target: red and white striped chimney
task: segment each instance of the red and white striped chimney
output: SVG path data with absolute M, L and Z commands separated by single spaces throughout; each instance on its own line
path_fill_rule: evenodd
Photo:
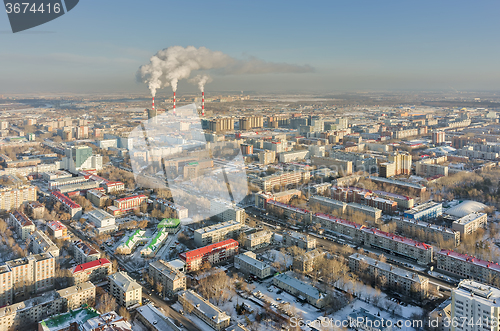
M 176 106 L 176 93 L 174 90 L 173 95 L 173 113 L 175 116 Z
M 206 115 L 205 114 L 204 107 L 205 97 L 204 90 L 202 93 L 202 116 Z
M 152 108 L 154 111 L 155 108 L 155 104 L 154 95 L 152 98 Z

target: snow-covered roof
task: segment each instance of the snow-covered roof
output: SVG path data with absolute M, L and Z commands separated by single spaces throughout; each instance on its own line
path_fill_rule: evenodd
M 446 214 L 460 218 L 475 212 L 478 212 L 486 208 L 486 205 L 476 201 L 466 200 L 461 203 L 447 210 L 446 209 Z

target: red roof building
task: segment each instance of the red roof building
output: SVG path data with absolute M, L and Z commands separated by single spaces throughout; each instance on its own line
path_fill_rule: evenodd
M 238 249 L 239 245 L 238 242 L 232 239 L 229 239 L 224 241 L 186 252 L 179 254 L 180 258 L 186 263 L 186 267 L 187 271 L 195 271 L 200 269 L 203 263 L 207 262 L 213 265 L 224 261 L 238 254 Z

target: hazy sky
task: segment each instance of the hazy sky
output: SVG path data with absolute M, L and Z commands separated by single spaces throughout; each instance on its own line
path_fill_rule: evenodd
M 207 91 L 223 90 L 320 91 L 401 89 L 500 90 L 500 64 L 499 21 L 500 2 L 496 1 L 288 1 L 213 1 L 119 0 L 81 0 L 77 7 L 60 18 L 28 31 L 12 34 L 6 13 L 0 12 L 0 93 L 43 92 L 95 92 L 131 91 L 148 93 L 146 86 L 135 81 L 135 74 L 139 66 L 149 62 L 149 58 L 159 50 L 174 45 L 204 47 L 224 52 L 235 58 L 255 57 L 267 61 L 314 66 L 314 73 L 214 77 L 214 81 L 206 87 Z M 181 81 L 178 92 L 194 91 L 194 87 Z

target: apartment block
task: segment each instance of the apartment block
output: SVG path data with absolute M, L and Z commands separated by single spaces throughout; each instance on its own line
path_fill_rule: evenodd
M 0 209 L 8 210 L 12 210 L 18 208 L 25 202 L 37 201 L 37 188 L 34 186 L 21 186 L 16 188 L 10 187 L 0 188 Z
M 11 330 L 11 327 L 16 327 L 16 330 L 22 329 L 24 326 L 39 322 L 51 316 L 79 308 L 84 304 L 89 304 L 95 300 L 95 286 L 89 282 L 66 288 L 61 290 L 48 292 L 40 296 L 29 299 L 25 301 L 10 305 L 0 308 L 0 331 L 6 331 Z
M 96 189 L 87 190 L 86 197 L 91 203 L 99 208 L 105 207 L 106 201 L 110 199 L 109 198 L 102 190 Z
M 387 263 L 382 262 L 361 254 L 356 253 L 349 256 L 349 266 L 352 271 L 363 276 L 368 276 L 376 282 L 382 283 L 381 285 L 394 290 L 406 296 L 421 300 L 425 299 L 428 295 L 429 279 L 418 274 L 407 270 L 395 267 Z
M 487 228 L 487 213 L 476 212 L 475 213 L 471 213 L 452 222 L 452 229 L 458 231 L 464 237 L 473 233 L 477 230 L 481 228 Z
M 184 291 L 186 288 L 186 275 L 182 272 L 174 268 L 168 263 L 162 260 L 158 260 L 150 263 L 148 269 L 149 277 L 153 280 L 154 284 L 161 284 L 163 287 L 163 292 L 168 296 L 173 296 L 180 291 Z
M 50 234 L 56 238 L 63 238 L 67 237 L 67 227 L 59 221 L 51 221 L 47 223 L 48 230 Z
M 14 226 L 16 232 L 21 239 L 25 240 L 29 238 L 30 234 L 36 230 L 36 227 L 32 220 L 27 217 L 23 212 L 15 210 L 17 211 L 10 213 L 10 224 Z
M 260 248 L 268 246 L 272 241 L 273 233 L 269 231 L 265 230 L 261 230 L 250 234 L 246 236 L 245 241 L 244 247 L 248 250 L 252 251 Z
M 409 219 L 402 217 L 397 217 L 399 218 L 394 218 L 398 229 L 401 232 L 409 232 L 415 235 L 419 231 L 428 235 L 442 236 L 443 240 L 453 242 L 454 246 L 458 246 L 460 243 L 460 232 L 446 227 L 433 224 L 417 220 Z
M 425 265 L 433 261 L 433 247 L 424 243 L 390 233 L 385 232 L 349 221 L 326 214 L 316 213 L 312 219 L 312 224 L 319 223 L 325 231 L 330 231 L 344 235 L 351 238 L 358 243 L 365 246 L 378 248 L 386 253 L 406 258 L 421 264 Z
M 155 200 L 155 206 L 159 204 L 161 212 L 165 212 L 165 210 L 169 210 L 173 212 L 172 218 L 180 219 L 189 218 L 188 214 L 189 212 L 187 208 L 171 202 L 167 200 L 159 198 Z
M 110 294 L 114 297 L 119 305 L 127 308 L 136 304 L 142 304 L 142 286 L 137 283 L 126 273 L 121 271 L 108 276 L 109 284 L 109 290 Z
M 0 291 L 0 301 L 5 304 L 12 303 L 15 297 L 35 293 L 39 293 L 53 289 L 54 284 L 55 258 L 49 253 L 43 253 L 21 258 L 15 260 L 7 261 L 1 269 L 0 279 L 5 282 Z
M 244 224 L 245 222 L 246 214 L 244 209 L 240 207 L 236 206 L 237 205 L 228 201 L 218 199 L 210 200 L 210 213 L 218 217 L 221 221 L 225 222 L 230 221 L 235 221 Z
M 497 330 L 500 317 L 500 289 L 470 280 L 462 280 L 459 284 L 457 288 L 452 289 L 451 298 L 451 312 L 450 321 L 458 321 L 458 323 L 451 323 L 450 328 L 451 331 L 474 331 Z
M 306 234 L 300 233 L 293 231 L 285 231 L 283 234 L 283 240 L 286 246 L 288 247 L 292 246 L 296 246 L 303 249 L 307 251 L 312 250 L 316 248 L 317 242 L 315 238 L 310 236 Z
M 325 252 L 324 252 L 319 249 L 316 249 L 306 252 L 302 255 L 294 256 L 292 266 L 294 270 L 300 272 L 305 273 L 312 272 L 317 261 L 324 256 Z
M 254 177 L 249 176 L 250 182 L 257 186 L 263 191 L 270 191 L 276 186 L 280 187 L 285 187 L 292 184 L 297 184 L 301 183 L 308 182 L 310 178 L 310 171 L 291 171 L 289 172 L 284 172 L 261 177 L 256 176 Z
M 49 253 L 56 258 L 58 258 L 60 253 L 59 247 L 55 244 L 53 242 L 46 234 L 39 230 L 37 230 L 30 236 L 31 244 L 31 249 L 34 254 Z
M 72 246 L 74 254 L 75 261 L 77 261 L 77 263 L 81 264 L 97 260 L 100 258 L 100 252 L 91 245 L 79 240 L 72 242 Z
M 195 271 L 201 268 L 203 263 L 207 262 L 213 265 L 219 263 L 223 262 L 235 256 L 238 252 L 238 242 L 232 239 L 229 239 L 224 241 L 206 246 L 201 248 L 182 253 L 179 256 L 186 265 L 186 272 Z
M 252 252 L 246 252 L 235 256 L 234 261 L 234 267 L 239 270 L 240 270 L 244 273 L 250 274 L 255 276 L 261 279 L 271 276 L 271 266 L 257 259 L 256 254 Z
M 93 282 L 103 280 L 107 276 L 112 273 L 112 263 L 108 260 L 104 258 L 77 265 L 71 270 L 73 282 L 75 285 L 91 281 Z
M 228 221 L 198 229 L 194 231 L 194 241 L 197 246 L 205 246 L 209 244 L 215 243 L 237 236 L 244 224 L 237 221 Z
M 230 324 L 230 317 L 223 311 L 202 297 L 198 294 L 191 290 L 187 290 L 179 294 L 178 299 L 180 303 L 183 307 L 184 311 L 192 311 L 192 313 L 203 321 L 215 330 L 225 330 Z
M 78 219 L 81 217 L 82 213 L 82 207 L 70 199 L 62 193 L 57 191 L 55 191 L 50 194 L 52 194 L 52 198 L 58 201 L 62 204 L 62 208 L 68 213 L 69 213 L 72 219 Z
M 436 254 L 437 264 L 437 270 L 458 276 L 461 278 L 466 278 L 489 284 L 493 284 L 497 285 L 500 284 L 500 267 L 498 262 L 488 261 L 482 260 L 465 254 L 461 254 L 450 250 L 445 250 L 443 249 Z
M 272 283 L 275 286 L 295 296 L 299 297 L 301 296 L 305 298 L 308 303 L 318 308 L 322 308 L 325 303 L 325 295 L 317 289 L 311 285 L 300 280 L 294 277 L 293 272 L 287 271 L 289 272 L 282 273 L 274 277 Z

